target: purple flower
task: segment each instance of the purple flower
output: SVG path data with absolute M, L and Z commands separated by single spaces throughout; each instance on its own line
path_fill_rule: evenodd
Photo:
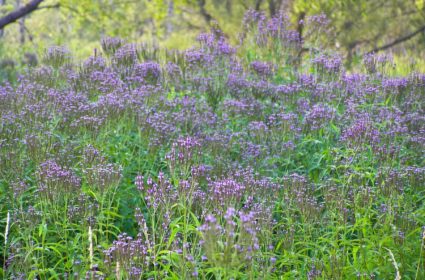
M 255 72 L 258 76 L 262 77 L 266 77 L 270 75 L 272 73 L 273 69 L 271 65 L 269 63 L 260 61 L 254 61 L 250 64 L 251 66 L 251 67 Z

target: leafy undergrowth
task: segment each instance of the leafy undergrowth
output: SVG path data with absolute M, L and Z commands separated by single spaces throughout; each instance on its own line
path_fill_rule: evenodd
M 2 243 L 0 262 L 4 279 L 396 279 L 425 279 L 424 233 L 425 217 L 424 197 L 425 75 L 412 73 L 405 77 L 391 75 L 394 66 L 390 57 L 383 55 L 366 55 L 361 70 L 354 73 L 345 72 L 341 56 L 313 45 L 326 27 L 322 16 L 310 17 L 305 24 L 310 40 L 301 42 L 283 15 L 267 20 L 261 13 L 249 12 L 245 19 L 241 42 L 237 47 L 229 45 L 219 30 L 198 36 L 199 46 L 182 52 L 157 49 L 125 42 L 114 37 L 102 40 L 102 50 L 81 65 L 73 64 L 71 54 L 61 46 L 46 50 L 43 66 L 24 73 L 16 86 L 4 85 L 0 88 L 0 199 Z M 301 56 L 300 47 L 310 49 L 309 53 Z

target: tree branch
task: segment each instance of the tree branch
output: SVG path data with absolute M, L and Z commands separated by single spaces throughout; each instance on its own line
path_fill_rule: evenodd
M 206 0 L 199 0 L 197 1 L 198 3 L 199 11 L 201 15 L 204 19 L 210 28 L 211 26 L 211 31 L 216 30 L 216 31 L 218 30 L 222 32 L 222 29 L 218 23 L 211 14 L 207 11 L 205 6 L 206 4 Z M 225 35 L 223 32 L 222 35 L 224 34 Z
M 59 8 L 61 7 L 60 3 L 55 3 L 57 4 L 50 5 L 46 5 L 38 7 L 37 10 L 46 9 L 54 9 Z
M 203 17 L 207 24 L 211 24 L 211 22 L 213 19 L 213 18 L 207 11 L 205 7 L 206 3 L 206 1 L 204 0 L 198 0 L 198 4 L 200 12 L 202 16 Z
M 32 0 L 26 5 L 20 8 L 19 8 L 12 12 L 1 18 L 0 19 L 0 29 L 3 29 L 5 26 L 14 22 L 26 15 L 32 12 L 38 8 L 39 4 L 43 2 L 45 0 Z
M 411 39 L 417 35 L 425 31 L 425 25 L 415 31 L 402 37 L 397 39 L 390 43 L 376 48 L 368 52 L 369 53 L 373 53 L 377 52 L 391 48 L 396 45 L 402 43 Z

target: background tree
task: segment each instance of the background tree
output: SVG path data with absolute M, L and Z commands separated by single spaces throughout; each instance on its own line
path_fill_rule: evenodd
M 271 16 L 282 10 L 290 16 L 294 28 L 304 34 L 302 22 L 313 15 L 323 13 L 328 17 L 335 36 L 333 40 L 326 39 L 326 43 L 337 49 L 351 61 L 357 56 L 372 51 L 390 51 L 400 56 L 419 54 L 418 44 L 424 44 L 425 16 L 424 0 L 319 0 L 315 1 L 303 0 L 143 0 L 135 1 L 117 0 L 0 0 L 0 28 L 5 27 L 0 32 L 0 43 L 3 49 L 2 56 L 17 58 L 28 51 L 37 52 L 50 45 L 66 45 L 81 57 L 86 55 L 99 46 L 100 38 L 104 36 L 118 36 L 133 42 L 147 41 L 167 47 L 185 48 L 192 45 L 198 33 L 209 28 L 212 22 L 217 22 L 220 27 L 230 40 L 236 41 L 241 19 L 248 9 L 263 10 Z M 18 20 L 20 24 L 10 24 Z

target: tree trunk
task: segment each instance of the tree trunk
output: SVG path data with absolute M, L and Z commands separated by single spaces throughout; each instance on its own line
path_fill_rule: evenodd
M 227 0 L 226 3 L 226 10 L 229 15 L 232 15 L 233 9 L 232 0 Z
M 272 16 L 276 15 L 277 11 L 277 2 L 276 4 L 275 0 L 270 0 L 268 1 L 269 7 L 269 12 L 271 17 L 274 17 Z
M 264 0 L 256 0 L 255 5 L 255 10 L 258 11 L 260 10 L 261 5 L 263 1 Z
M 24 16 L 19 19 L 19 31 L 20 37 L 19 35 L 21 45 L 25 44 L 25 16 Z M 16 6 L 17 10 L 21 8 L 21 0 L 16 0 Z
M 297 69 L 301 66 L 302 62 L 303 51 L 304 47 L 303 37 L 304 25 L 304 21 L 306 14 L 304 11 L 300 13 L 299 14 L 297 18 L 297 29 L 300 45 L 300 50 L 296 59 L 295 66 Z
M 167 6 L 167 10 L 166 29 L 166 37 L 169 37 L 172 33 L 174 28 L 173 24 L 174 16 L 174 0 L 168 0 Z

